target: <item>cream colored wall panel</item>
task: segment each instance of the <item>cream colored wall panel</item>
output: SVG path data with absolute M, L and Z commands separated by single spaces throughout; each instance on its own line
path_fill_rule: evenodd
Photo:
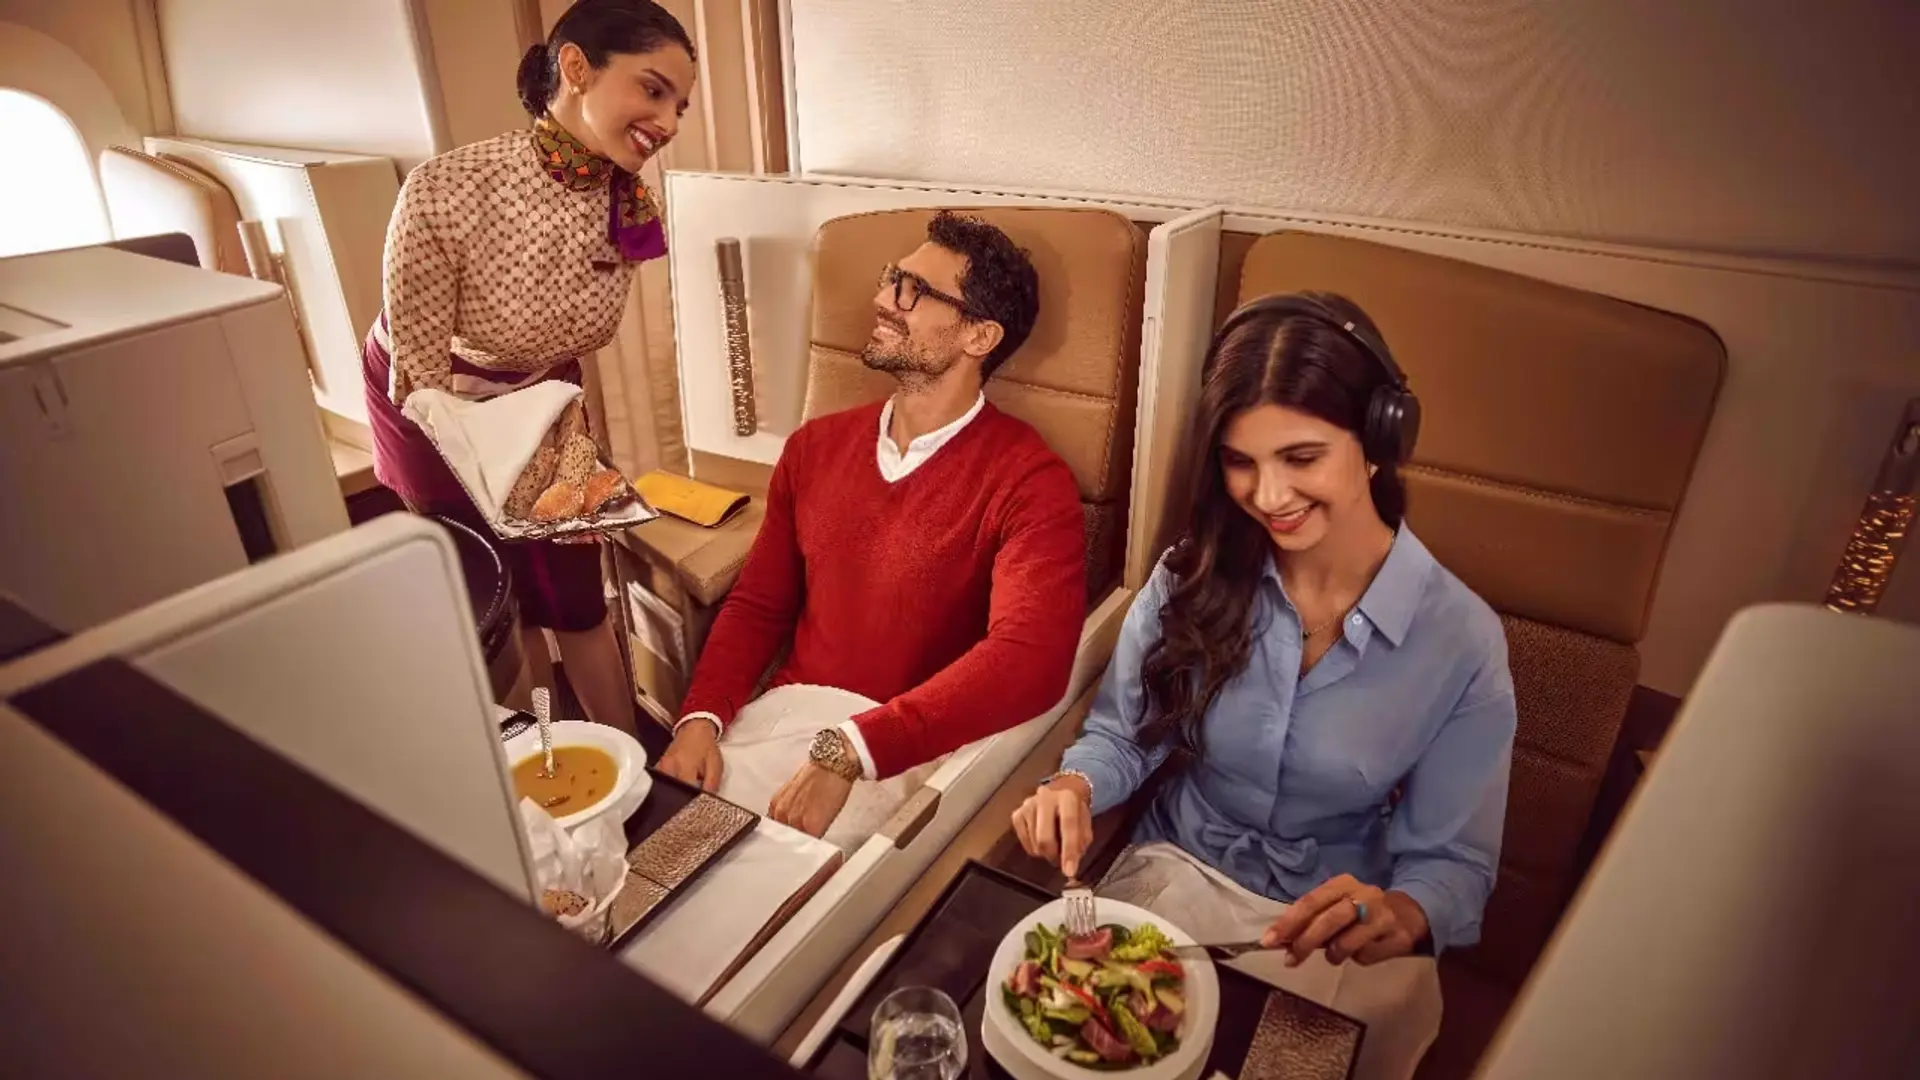
M 244 218 L 265 222 L 271 247 L 281 256 L 314 375 L 316 397 L 323 408 L 357 423 L 366 424 L 361 348 L 364 336 L 381 310 L 383 237 L 399 188 L 392 161 L 370 156 L 249 146 L 196 139 L 154 138 L 147 140 L 148 152 L 180 157 L 213 175 L 231 190 Z
M 524 1074 L 167 819 L 13 710 L 0 705 L 0 809 L 13 821 L 29 820 L 58 803 L 62 827 L 17 829 L 0 848 L 0 900 L 11 914 L 0 971 L 9 1020 L 0 1029 L 9 1075 L 77 1077 L 189 1076 L 214 1077 L 267 1076 L 297 1080 L 385 1076 L 453 1076 L 504 1080 Z M 68 896 L 60 903 L 43 902 L 51 883 Z
M 0 20 L 0 87 L 28 92 L 48 101 L 66 113 L 88 148 L 90 165 L 97 171 L 98 152 L 112 145 L 133 145 L 139 136 L 113 89 L 87 61 L 86 57 L 57 39 L 27 25 Z
M 449 147 L 461 146 L 529 125 L 529 118 L 520 105 L 516 83 L 517 66 L 524 50 L 516 20 L 517 0 L 415 0 L 426 19 L 432 58 Z
M 152 133 L 164 127 L 165 101 L 155 102 L 150 72 L 143 58 L 137 6 L 145 0 L 0 0 L 0 23 L 12 23 L 51 38 L 79 59 L 105 84 L 127 124 L 138 133 Z M 0 64 L 0 84 L 33 89 L 16 82 L 34 62 L 6 56 Z M 71 110 L 73 105 L 54 99 L 62 107 Z
M 1549 945 L 1475 1074 L 1483 1080 L 1605 1080 L 1698 1077 L 1912 1077 L 1916 1060 L 1912 958 L 1920 953 L 1920 929 L 1910 917 L 1920 874 L 1920 726 L 1912 722 L 1920 688 L 1920 630 L 1803 607 L 1768 606 L 1744 612 L 1732 622 Z M 1873 924 L 1872 946 L 1843 946 L 1799 929 L 1832 918 L 1832 896 L 1783 883 L 1786 869 L 1846 880 L 1847 919 Z M 1656 950 L 1627 947 L 1655 925 L 1664 940 Z
M 437 152 L 437 136 L 431 56 L 422 57 L 411 0 L 155 0 L 178 134 L 237 143 L 354 153 L 393 158 L 404 171 Z
M 1121 192 L 1687 248 L 1913 260 L 1920 255 L 1920 205 L 1909 192 L 1920 163 L 1920 139 L 1907 137 L 1920 110 L 1920 81 L 1912 78 L 1911 45 L 1920 39 L 1920 4 L 1855 0 L 1813 5 L 1776 0 L 1412 0 L 1290 0 L 1170 5 L 1139 0 L 789 0 L 798 171 L 1038 188 Z

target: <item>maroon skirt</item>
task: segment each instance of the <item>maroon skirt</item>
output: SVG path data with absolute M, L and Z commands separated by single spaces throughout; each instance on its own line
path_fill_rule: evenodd
M 371 331 L 362 350 L 366 401 L 372 435 L 375 477 L 418 513 L 439 515 L 461 522 L 496 544 L 507 566 L 524 623 L 561 632 L 581 632 L 600 626 L 607 614 L 602 585 L 601 556 L 598 543 L 562 544 L 550 540 L 510 541 L 498 538 L 424 432 L 389 400 L 390 356 Z M 544 376 L 580 384 L 581 368 L 573 361 Z M 497 379 L 500 375 L 473 366 L 453 356 L 453 372 Z

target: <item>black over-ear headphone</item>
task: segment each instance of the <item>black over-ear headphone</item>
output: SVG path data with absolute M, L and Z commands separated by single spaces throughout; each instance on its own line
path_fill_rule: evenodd
M 1375 338 L 1353 322 L 1338 316 L 1328 305 L 1303 294 L 1268 295 L 1245 303 L 1230 314 L 1214 338 L 1206 360 L 1206 370 L 1210 370 L 1219 347 L 1237 325 L 1260 315 L 1285 315 L 1306 317 L 1334 327 L 1360 346 L 1386 374 L 1388 381 L 1371 392 L 1360 440 L 1367 460 L 1377 465 L 1402 464 L 1410 459 L 1419 431 L 1421 416 L 1419 401 L 1409 388 L 1406 377 L 1391 356 L 1384 341 Z

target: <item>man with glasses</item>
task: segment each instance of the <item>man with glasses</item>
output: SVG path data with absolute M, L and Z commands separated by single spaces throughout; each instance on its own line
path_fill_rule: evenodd
M 897 380 L 891 399 L 811 421 L 789 438 L 770 482 L 764 524 L 702 652 L 662 770 L 816 836 L 854 847 L 951 751 L 1049 711 L 1066 690 L 1085 609 L 1083 518 L 1073 475 L 1033 429 L 985 402 L 982 385 L 1025 342 L 1038 314 L 1038 282 L 1028 256 L 995 226 L 944 211 L 930 222 L 927 242 L 884 271 L 874 301 L 876 323 L 862 361 Z M 785 649 L 764 697 L 752 695 Z

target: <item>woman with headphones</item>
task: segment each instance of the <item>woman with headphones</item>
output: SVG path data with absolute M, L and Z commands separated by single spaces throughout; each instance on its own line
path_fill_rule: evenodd
M 1405 494 L 1399 472 L 1418 434 L 1419 406 L 1371 320 L 1339 295 L 1265 297 L 1236 310 L 1213 340 L 1191 438 L 1193 472 L 1184 531 L 1132 606 L 1085 729 L 1054 775 L 1012 815 L 1022 846 L 1074 876 L 1091 839 L 1091 817 L 1126 802 L 1176 749 L 1183 753 L 1098 893 L 1158 912 L 1204 943 L 1260 943 L 1242 967 L 1369 1024 L 1356 1077 L 1408 1077 L 1437 1033 L 1441 998 L 1433 955 L 1475 941 L 1498 864 L 1516 712 L 1503 632 L 1495 612 L 1432 557 L 1403 521 Z

